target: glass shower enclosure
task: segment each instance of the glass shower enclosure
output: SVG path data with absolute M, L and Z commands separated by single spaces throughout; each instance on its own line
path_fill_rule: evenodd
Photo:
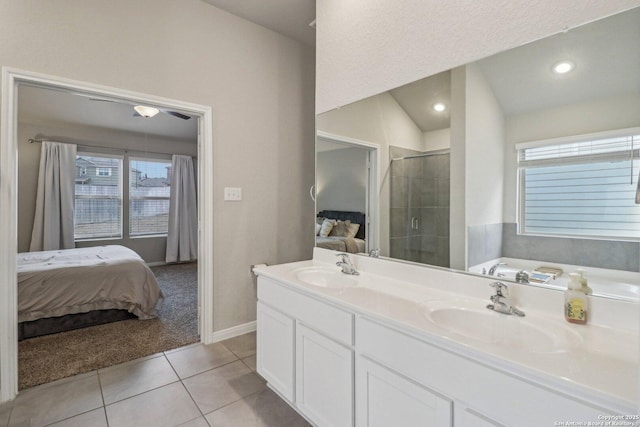
M 449 267 L 449 223 L 450 201 L 450 155 L 447 149 L 442 151 L 423 153 L 392 159 L 390 169 L 390 256 L 394 258 L 444 267 Z

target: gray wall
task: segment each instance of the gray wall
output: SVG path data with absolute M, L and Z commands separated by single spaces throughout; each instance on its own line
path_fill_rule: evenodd
M 18 252 L 28 252 L 35 211 L 38 172 L 41 144 L 37 143 L 30 144 L 27 140 L 41 134 L 63 142 L 74 142 L 80 144 L 97 145 L 105 149 L 85 148 L 94 152 L 125 154 L 123 150 L 143 150 L 147 147 L 153 147 L 153 151 L 166 154 L 148 154 L 156 157 L 169 159 L 172 154 L 181 154 L 197 156 L 197 148 L 196 141 L 181 141 L 150 136 L 145 139 L 144 135 L 85 126 L 65 124 L 54 125 L 48 124 L 30 124 L 20 122 L 18 129 Z M 123 221 L 124 239 L 113 239 L 77 242 L 76 247 L 88 247 L 109 244 L 119 244 L 133 249 L 148 263 L 165 262 L 166 237 L 153 237 L 131 238 L 127 236 L 127 222 Z M 123 199 L 123 219 L 128 217 L 129 204 L 127 198 Z M 123 173 L 123 186 L 127 185 L 128 174 Z M 132 156 L 141 156 L 143 153 L 131 153 Z
M 368 180 L 367 165 L 368 150 L 361 148 L 345 148 L 318 152 L 316 162 L 317 211 L 328 210 L 334 210 L 366 212 L 367 180 Z
M 314 241 L 313 232 L 314 203 L 308 196 L 314 181 L 314 109 L 315 49 L 216 8 L 200 0 L 114 0 L 107 2 L 96 0 L 77 2 L 53 1 L 2 1 L 0 33 L 0 65 L 135 91 L 213 107 L 213 160 L 212 216 L 204 219 L 212 224 L 214 247 L 211 259 L 199 260 L 213 265 L 213 328 L 217 331 L 256 320 L 256 288 L 249 270 L 250 265 L 263 262 L 274 264 L 311 258 Z M 243 201 L 223 202 L 224 187 L 243 187 Z

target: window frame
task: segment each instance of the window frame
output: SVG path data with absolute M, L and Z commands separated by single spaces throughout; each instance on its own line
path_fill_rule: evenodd
M 564 232 L 554 233 L 535 232 L 527 231 L 525 227 L 526 221 L 525 209 L 526 195 L 526 183 L 524 175 L 528 168 L 568 165 L 581 163 L 583 164 L 622 160 L 640 161 L 640 127 L 636 127 L 595 133 L 519 143 L 515 145 L 517 168 L 517 195 L 516 199 L 517 209 L 517 235 L 530 236 L 616 241 L 639 242 L 640 237 L 627 237 L 598 234 L 573 234 Z M 554 146 L 575 143 L 603 140 L 621 137 L 633 137 L 632 150 L 598 154 L 569 156 L 562 158 L 554 158 L 526 161 L 529 166 L 523 166 L 521 152 L 528 149 Z M 634 176 L 634 188 L 638 183 L 639 176 Z M 636 147 L 635 141 L 639 142 Z
M 140 197 L 132 198 L 131 191 L 131 173 L 133 166 L 133 162 L 137 161 L 144 162 L 151 162 L 172 164 L 172 160 L 170 154 L 165 157 L 159 154 L 152 156 L 142 156 L 138 155 L 134 156 L 128 156 L 127 161 L 128 184 L 127 187 L 127 206 L 128 210 L 127 221 L 127 236 L 132 239 L 147 238 L 164 237 L 168 237 L 168 225 L 166 232 L 154 233 L 136 233 L 134 235 L 131 231 L 131 212 L 132 200 L 165 200 L 170 201 L 170 195 L 166 197 L 153 196 L 149 197 Z
M 79 157 L 87 157 L 110 158 L 117 159 L 119 162 L 117 193 L 119 196 L 119 235 L 103 236 L 81 237 L 76 237 L 76 223 L 74 214 L 74 242 L 106 241 L 109 240 L 122 240 L 125 238 L 124 231 L 124 197 L 123 190 L 124 186 L 123 179 L 123 172 L 125 161 L 124 155 L 105 153 L 90 151 L 79 150 L 76 155 L 76 162 Z M 77 184 L 74 184 L 74 211 L 77 198 L 84 199 L 118 199 L 113 197 L 97 196 L 79 196 L 75 193 Z M 106 177 L 98 175 L 98 169 L 109 169 L 109 177 L 113 177 L 112 168 L 96 168 L 96 176 Z

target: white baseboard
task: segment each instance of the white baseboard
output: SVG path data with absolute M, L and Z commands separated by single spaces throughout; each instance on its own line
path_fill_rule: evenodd
M 254 321 L 239 325 L 233 327 L 218 331 L 214 331 L 208 343 L 213 343 L 221 341 L 251 332 L 256 331 L 257 325 L 257 321 Z

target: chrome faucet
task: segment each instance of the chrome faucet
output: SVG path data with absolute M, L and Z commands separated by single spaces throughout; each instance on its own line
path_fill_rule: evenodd
M 371 249 L 369 252 L 369 257 L 378 258 L 380 253 L 380 249 Z
M 489 270 L 488 275 L 489 275 L 493 276 L 496 272 L 499 267 L 503 265 L 506 265 L 506 263 L 499 262 L 491 266 Z
M 500 282 L 494 282 L 489 285 L 496 289 L 496 294 L 491 296 L 490 298 L 493 304 L 487 305 L 487 309 L 510 315 L 516 315 L 521 317 L 525 316 L 524 312 L 514 307 L 511 303 L 509 299 L 508 286 Z
M 520 271 L 516 273 L 515 279 L 517 283 L 526 284 L 530 283 L 529 282 L 529 274 L 524 270 L 520 270 Z
M 336 256 L 343 258 L 335 264 L 342 268 L 342 273 L 350 275 L 359 275 L 359 273 L 355 268 L 353 265 L 349 256 L 349 254 L 345 253 L 338 253 L 340 254 L 336 254 Z

